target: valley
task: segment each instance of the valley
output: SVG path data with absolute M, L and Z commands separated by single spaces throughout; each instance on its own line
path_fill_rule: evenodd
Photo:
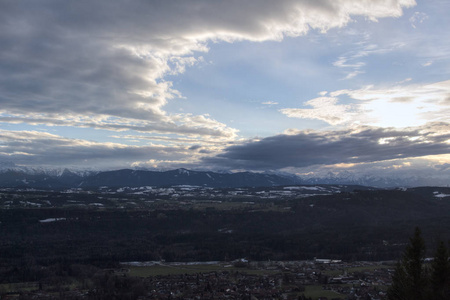
M 260 296 L 270 290 L 274 295 L 290 297 L 329 295 L 339 290 L 336 299 L 355 292 L 356 280 L 360 291 L 362 277 L 352 277 L 352 282 L 337 283 L 324 289 L 317 276 L 317 270 L 307 270 L 310 261 L 330 279 L 345 275 L 343 270 L 355 268 L 362 264 L 379 265 L 383 261 L 390 265 L 401 256 L 413 228 L 418 225 L 423 231 L 428 248 L 427 256 L 432 257 L 436 240 L 450 237 L 450 189 L 443 187 L 384 189 L 370 187 L 339 185 L 298 185 L 234 188 L 215 188 L 200 186 L 181 185 L 166 187 L 113 187 L 53 189 L 13 188 L 0 188 L 0 251 L 2 259 L 0 266 L 0 285 L 16 287 L 3 289 L 26 299 L 27 295 L 35 297 L 41 283 L 41 299 L 49 299 L 56 291 L 65 296 L 59 299 L 109 299 L 107 280 L 114 283 L 119 294 L 128 289 L 131 299 L 137 299 L 140 290 L 151 299 L 165 299 L 171 295 L 161 286 L 183 282 L 194 285 L 186 290 L 178 288 L 180 298 L 205 293 L 206 285 L 196 285 L 195 276 L 213 276 L 217 276 L 217 286 L 210 286 L 210 292 L 221 293 L 221 284 L 236 285 L 236 295 L 251 295 L 245 290 L 240 290 L 237 284 L 244 281 L 249 286 L 265 280 L 279 282 L 270 289 L 259 290 Z M 383 281 L 382 287 L 388 285 L 391 274 L 382 266 Z M 296 271 L 284 269 L 291 261 Z M 153 262 L 151 266 L 129 262 Z M 372 284 L 363 290 L 374 292 Z M 103 288 L 103 294 L 91 294 L 94 289 L 98 292 Z M 376 287 L 377 295 L 384 289 Z M 336 263 L 322 265 L 328 260 Z M 194 267 L 191 262 L 201 262 Z M 155 294 L 154 290 L 164 294 Z

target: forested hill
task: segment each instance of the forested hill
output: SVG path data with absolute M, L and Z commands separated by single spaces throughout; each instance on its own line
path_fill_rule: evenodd
M 59 262 L 62 258 L 73 263 L 105 263 L 142 260 L 202 261 L 236 259 L 244 256 L 253 260 L 278 260 L 311 259 L 316 256 L 350 260 L 386 260 L 397 259 L 401 254 L 413 228 L 419 226 L 423 231 L 427 244 L 432 248 L 438 239 L 448 240 L 450 236 L 450 188 L 419 188 L 405 191 L 401 190 L 358 190 L 325 195 L 256 199 L 239 195 L 230 197 L 219 191 L 223 196 L 209 200 L 188 196 L 162 198 L 151 194 L 116 193 L 111 195 L 93 192 L 76 193 L 35 191 L 2 191 L 0 197 L 0 204 L 7 209 L 0 210 L 0 234 L 2 238 L 0 249 L 4 259 L 15 265 L 24 257 L 33 257 L 38 263 L 47 264 Z

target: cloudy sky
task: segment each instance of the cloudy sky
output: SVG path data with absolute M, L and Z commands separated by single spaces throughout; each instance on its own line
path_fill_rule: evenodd
M 450 2 L 446 0 L 312 0 L 284 1 L 243 0 L 213 1 L 200 0 L 128 1 L 59 1 L 55 0 L 29 1 L 4 0 L 0 2 L 0 162 L 11 162 L 21 166 L 113 169 L 129 167 L 165 169 L 183 167 L 197 169 L 227 170 L 279 171 L 301 174 L 317 174 L 330 171 L 343 171 L 391 174 L 416 173 L 450 176 Z

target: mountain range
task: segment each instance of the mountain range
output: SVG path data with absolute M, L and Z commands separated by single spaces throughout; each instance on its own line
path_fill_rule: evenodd
M 112 171 L 96 172 L 92 172 L 81 174 L 67 170 L 67 169 L 59 173 L 51 172 L 27 172 L 20 170 L 9 169 L 0 173 L 0 187 L 5 187 L 54 188 L 96 188 L 104 186 L 111 187 L 169 186 L 186 185 L 214 187 L 216 188 L 237 187 L 241 187 L 276 186 L 298 184 L 300 183 L 299 179 L 294 176 L 290 177 L 273 174 L 264 174 L 247 172 L 231 173 L 221 173 L 197 171 L 192 171 L 184 169 L 179 169 L 167 171 L 156 171 L 124 169 Z
M 233 173 L 221 173 L 209 171 L 195 171 L 184 169 L 180 169 L 165 171 L 137 170 L 125 169 L 110 171 L 74 171 L 66 169 L 59 170 L 33 169 L 19 167 L 9 164 L 2 164 L 0 168 L 0 187 L 21 188 L 36 188 L 53 189 L 76 188 L 96 188 L 104 186 L 111 187 L 166 186 L 188 185 L 218 188 L 249 187 L 277 186 L 303 184 L 338 184 L 371 186 L 382 188 L 406 186 L 404 187 L 435 185 L 445 186 L 449 183 L 443 181 L 436 184 L 436 180 L 414 176 L 406 178 L 389 178 L 373 176 L 357 176 L 349 172 L 339 173 L 330 173 L 322 177 L 302 177 L 286 174 L 241 172 Z

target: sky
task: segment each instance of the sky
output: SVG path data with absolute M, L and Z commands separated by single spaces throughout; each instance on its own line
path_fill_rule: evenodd
M 144 168 L 161 170 L 179 168 L 228 171 L 285 172 L 307 176 L 336 172 L 408 176 L 412 174 L 450 178 L 450 2 L 446 0 L 331 0 L 265 1 L 261 0 L 219 1 L 192 0 L 138 1 L 58 1 L 54 0 L 30 1 L 1 0 L 0 5 L 0 162 L 29 167 L 92 169 Z

